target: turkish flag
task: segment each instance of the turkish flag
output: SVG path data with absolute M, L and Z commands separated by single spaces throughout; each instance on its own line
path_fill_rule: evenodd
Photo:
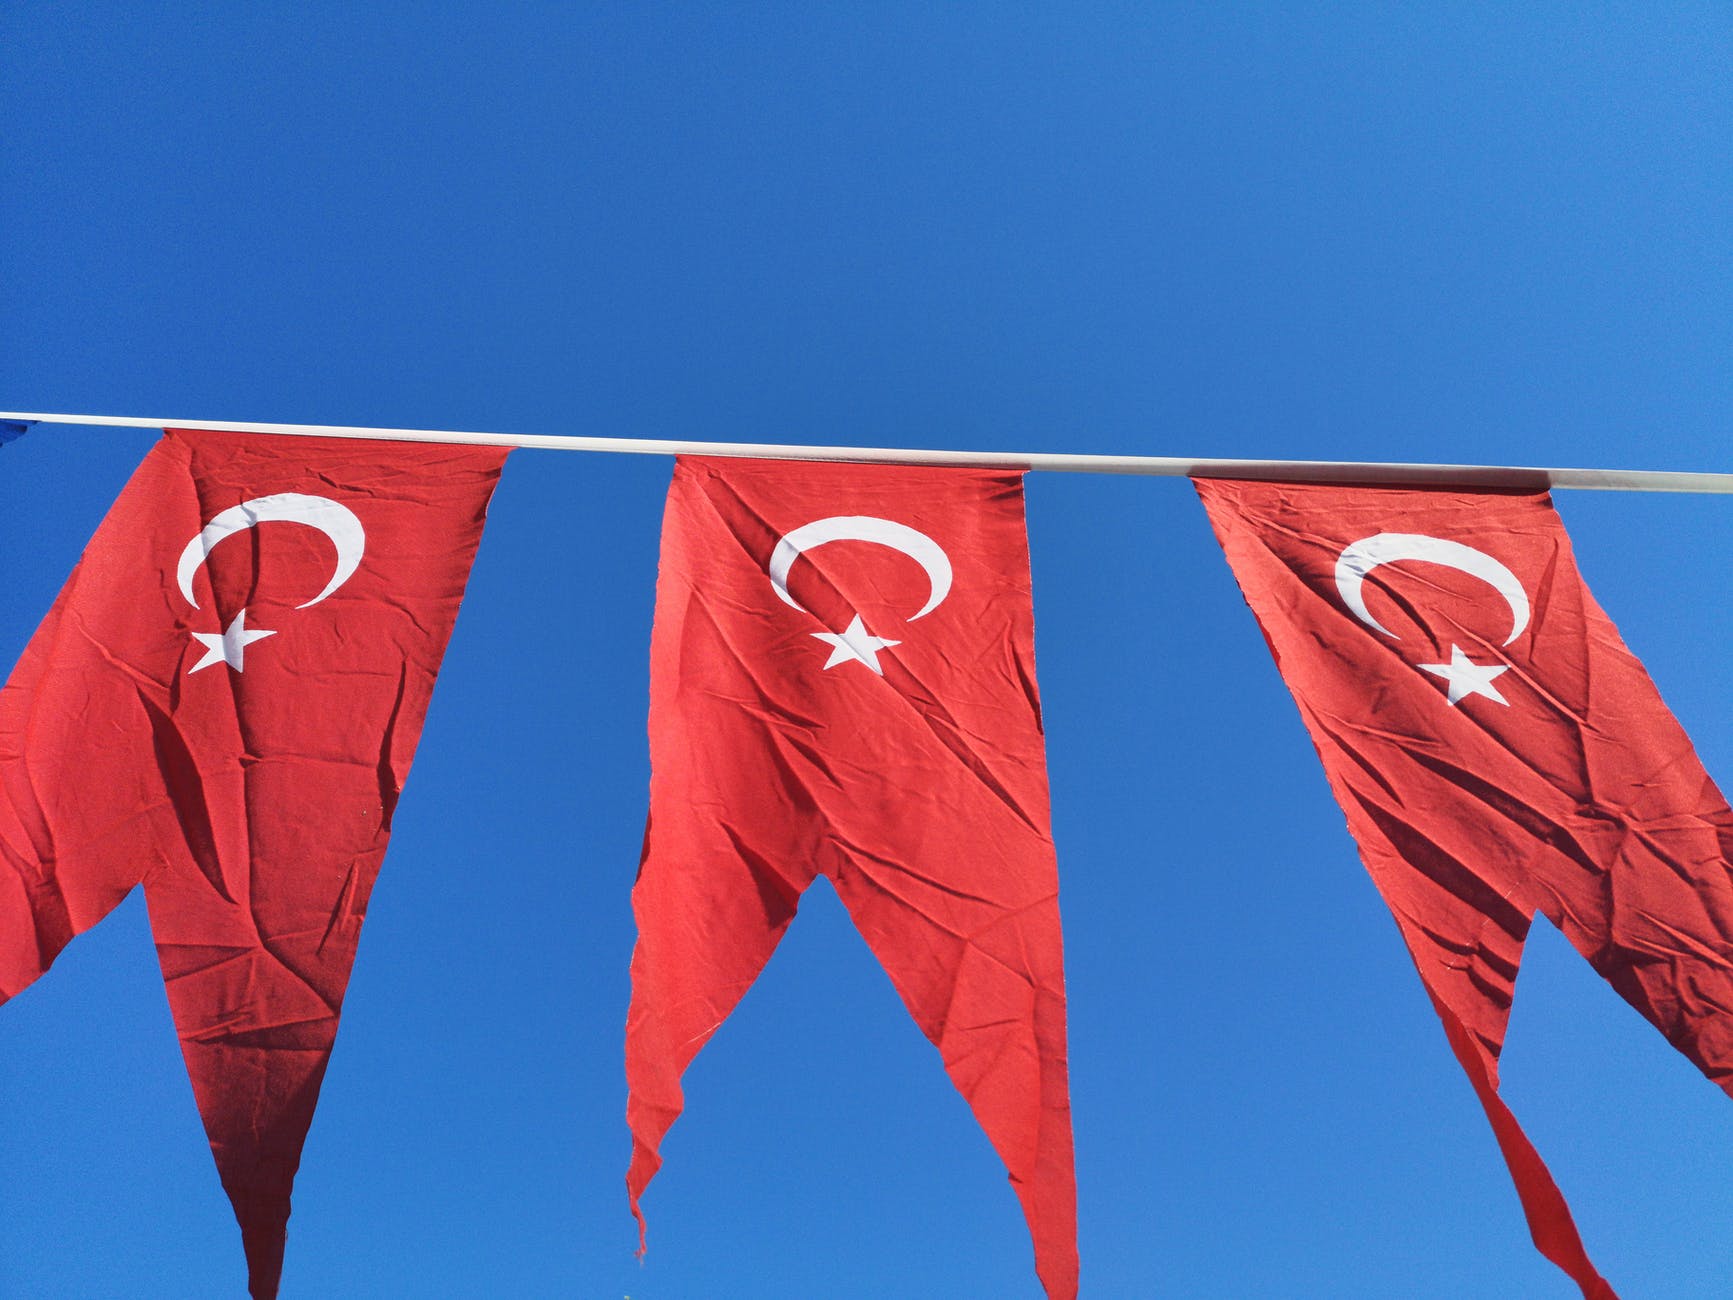
M 169 430 L 124 488 L 0 695 L 0 1001 L 38 978 L 65 944 L 143 883 L 172 1013 L 220 1174 L 242 1229 L 254 1296 L 276 1294 L 292 1183 L 332 1045 L 363 916 L 505 452 L 496 449 Z
M 1491 1117 L 1540 1247 L 1591 1295 L 1612 1294 L 1586 1258 L 1561 1195 L 1497 1093 L 1497 1066 L 1525 937 L 1535 912 L 1548 918 L 1617 990 L 1723 1089 L 1733 1091 L 1733 815 L 1651 681 L 1578 575 L 1565 530 L 1545 493 L 1356 488 L 1199 480 L 1196 485 L 1235 574 L 1299 706 L 1366 866 L 1393 912 L 1457 1054 Z
M 1076 1294 L 1075 1197 L 1066 1062 L 1062 946 L 1038 696 L 1021 478 L 1016 472 L 680 458 L 667 499 L 651 656 L 650 821 L 633 903 L 639 929 L 626 1049 L 633 1155 L 627 1182 L 634 1212 L 659 1163 L 658 1144 L 682 1108 L 681 1073 L 762 970 L 816 876 L 827 877 L 1004 1161 L 1033 1235 L 1037 1272 L 1054 1298 Z

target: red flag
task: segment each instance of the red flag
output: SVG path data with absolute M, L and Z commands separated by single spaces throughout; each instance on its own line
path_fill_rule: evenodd
M 0 694 L 0 1001 L 37 978 L 72 937 L 97 922 L 142 880 L 174 1019 L 217 1164 L 243 1232 L 254 1296 L 276 1294 L 291 1186 L 331 1048 L 363 916 L 505 452 L 495 449 L 170 430 L 131 478 Z
M 1390 906 L 1457 1053 L 1491 1118 L 1541 1249 L 1592 1295 L 1612 1294 L 1586 1258 L 1562 1197 L 1497 1093 L 1497 1068 L 1524 940 L 1535 912 L 1553 922 L 1608 981 L 1723 1089 L 1733 1091 L 1733 815 L 1650 680 L 1577 574 L 1568 538 L 1546 495 L 1200 481 L 1196 484 L 1224 549 L 1309 729 L 1367 868 Z
M 827 876 L 1007 1166 L 1033 1235 L 1038 1273 L 1052 1297 L 1076 1294 L 1075 1199 L 1065 1049 L 1065 1004 L 1056 872 L 1033 659 L 1031 599 L 1020 475 L 1007 472 L 682 458 L 677 464 L 665 516 L 651 662 L 651 793 L 649 828 L 633 902 L 639 928 L 627 1036 L 628 1118 L 635 1144 L 628 1185 L 633 1208 L 659 1165 L 658 1144 L 682 1108 L 681 1073 L 762 970 L 816 876 Z

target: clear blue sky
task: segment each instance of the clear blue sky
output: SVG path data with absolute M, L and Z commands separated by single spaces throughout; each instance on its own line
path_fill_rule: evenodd
M 1733 21 L 1721 5 L 1316 5 L 857 5 L 12 4 L 1 11 L 0 407 L 141 415 L 878 445 L 1733 469 Z M 649 1300 L 1038 1296 L 1025 1229 L 1001 1168 L 825 884 L 814 888 L 777 959 L 688 1075 L 688 1105 L 648 1199 L 650 1256 L 633 1260 L 621 1052 L 646 777 L 644 678 L 665 460 L 516 452 L 507 467 L 373 903 L 291 1221 L 283 1296 L 567 1297 Z M 1099 1297 L 1568 1297 L 1575 1290 L 1532 1251 L 1502 1164 L 1187 484 L 1045 475 L 1028 482 L 1037 625 L 1067 936 L 1084 1295 Z M 242 1255 L 193 1107 L 136 896 L 0 1014 L 0 1294 L 35 1297 L 240 1295 Z M 1530 943 L 1506 1056 L 1506 1094 L 1571 1198 L 1592 1256 L 1629 1300 L 1733 1290 L 1733 1107 L 1541 924 Z M 1733 782 L 1733 616 L 1726 597 L 1733 500 L 1572 494 L 1560 498 L 1586 576 L 1721 779 Z M 45 427 L 0 452 L 0 653 L 12 663 L 151 435 Z

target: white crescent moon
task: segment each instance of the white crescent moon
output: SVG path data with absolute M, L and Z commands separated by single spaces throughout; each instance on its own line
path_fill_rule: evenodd
M 794 529 L 779 540 L 767 566 L 768 575 L 779 597 L 795 609 L 804 609 L 787 590 L 787 578 L 794 561 L 805 551 L 822 544 L 840 540 L 866 541 L 890 547 L 915 559 L 926 571 L 930 584 L 930 598 L 912 618 L 911 622 L 932 611 L 944 600 L 952 584 L 952 567 L 944 550 L 923 533 L 900 523 L 872 516 L 839 516 L 819 520 Z
M 328 498 L 294 493 L 283 493 L 254 499 L 220 512 L 187 545 L 180 558 L 177 573 L 180 589 L 191 606 L 198 608 L 192 585 L 193 577 L 217 544 L 228 537 L 262 523 L 279 521 L 301 523 L 323 532 L 334 544 L 337 554 L 335 572 L 322 592 L 296 608 L 307 608 L 329 597 L 356 571 L 365 549 L 365 535 L 361 522 L 350 509 Z
M 1531 604 L 1521 583 L 1505 565 L 1481 551 L 1461 543 L 1421 534 L 1380 533 L 1354 543 L 1342 551 L 1335 568 L 1335 581 L 1342 599 L 1359 619 L 1387 636 L 1398 636 L 1374 619 L 1367 607 L 1362 589 L 1365 578 L 1380 565 L 1407 559 L 1443 565 L 1479 578 L 1495 588 L 1508 604 L 1512 615 L 1512 631 L 1502 644 L 1510 645 L 1528 624 Z

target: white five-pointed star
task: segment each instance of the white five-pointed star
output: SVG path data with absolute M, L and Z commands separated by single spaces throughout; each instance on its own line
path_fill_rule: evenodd
M 188 670 L 189 675 L 214 664 L 225 663 L 238 671 L 243 671 L 244 649 L 248 644 L 275 634 L 273 630 L 248 631 L 245 626 L 246 611 L 243 607 L 223 634 L 191 632 L 192 638 L 207 646 L 205 655 Z
M 1474 664 L 1460 648 L 1453 644 L 1451 648 L 1451 660 L 1449 664 L 1419 664 L 1419 668 L 1443 679 L 1448 683 L 1447 702 L 1453 707 L 1469 695 L 1482 695 L 1508 707 L 1508 702 L 1491 683 L 1492 679 L 1508 671 L 1508 665 L 1484 666 Z
M 826 670 L 852 660 L 862 662 L 875 673 L 882 676 L 883 671 L 878 662 L 877 652 L 883 648 L 900 645 L 901 641 L 882 638 L 869 634 L 857 612 L 843 633 L 815 633 L 810 635 L 833 646 L 832 653 L 824 666 Z

